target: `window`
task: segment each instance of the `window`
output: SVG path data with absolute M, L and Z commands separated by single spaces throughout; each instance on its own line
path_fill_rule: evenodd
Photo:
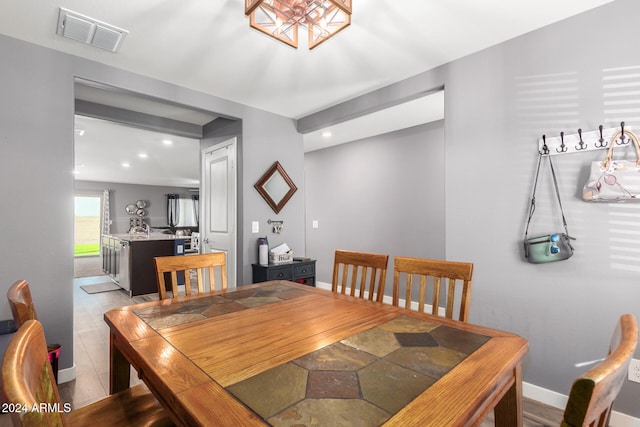
M 178 198 L 179 206 L 179 210 L 178 227 L 194 227 L 198 225 L 197 223 L 196 206 L 193 199 L 187 198 Z
M 167 194 L 167 222 L 170 227 L 198 227 L 199 203 L 197 194 L 191 197 L 182 197 L 177 194 Z

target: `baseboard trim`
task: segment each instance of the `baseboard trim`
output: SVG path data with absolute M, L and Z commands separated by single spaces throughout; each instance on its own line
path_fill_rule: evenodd
M 332 287 L 331 283 L 321 282 L 316 281 L 316 287 L 322 289 L 327 290 L 331 290 L 332 288 Z
M 58 373 L 58 383 L 60 384 L 72 381 L 76 378 L 76 368 L 75 363 L 72 367 L 63 369 L 60 369 Z
M 523 382 L 523 395 L 526 397 L 559 409 L 564 409 L 568 400 L 568 396 L 529 383 Z M 640 419 L 619 412 L 613 411 L 611 417 L 611 425 L 618 427 L 640 427 Z M 327 290 L 331 290 L 331 283 L 317 282 L 316 287 Z M 392 298 L 385 295 L 383 302 L 388 304 L 392 304 Z M 402 306 L 404 301 L 400 301 Z

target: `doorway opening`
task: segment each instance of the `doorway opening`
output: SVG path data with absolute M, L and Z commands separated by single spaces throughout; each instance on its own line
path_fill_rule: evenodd
M 74 198 L 74 257 L 100 256 L 101 229 L 101 216 L 102 196 L 75 195 Z

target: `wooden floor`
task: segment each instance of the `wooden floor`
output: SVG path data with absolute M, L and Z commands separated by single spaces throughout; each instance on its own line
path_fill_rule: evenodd
M 84 277 L 74 279 L 74 359 L 76 366 L 76 380 L 59 385 L 62 402 L 71 402 L 74 408 L 83 406 L 108 395 L 108 357 L 109 353 L 108 328 L 103 319 L 103 313 L 110 309 L 126 305 L 157 299 L 157 294 L 130 298 L 125 291 L 114 291 L 95 294 L 87 294 L 79 286 L 95 283 L 104 282 L 106 277 L 101 277 Z M 562 411 L 525 398 L 524 406 L 526 427 L 553 426 L 558 426 L 562 416 Z M 11 425 L 7 415 L 1 415 L 0 420 L 0 426 Z M 134 370 L 132 370 L 131 385 L 139 383 Z M 490 416 L 481 426 L 493 426 L 493 421 Z
M 524 398 L 523 407 L 523 416 L 524 420 L 523 425 L 525 427 L 555 427 L 559 426 L 562 419 L 563 410 L 558 409 L 530 399 Z M 493 416 L 489 416 L 481 425 L 481 427 L 490 427 L 494 426 Z

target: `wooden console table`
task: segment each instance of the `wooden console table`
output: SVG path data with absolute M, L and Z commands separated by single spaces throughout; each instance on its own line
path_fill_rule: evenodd
M 287 280 L 315 287 L 315 266 L 316 260 L 306 260 L 304 261 L 295 261 L 279 264 L 270 264 L 266 265 L 256 264 L 252 264 L 253 278 L 253 283 L 257 283 L 275 280 Z

